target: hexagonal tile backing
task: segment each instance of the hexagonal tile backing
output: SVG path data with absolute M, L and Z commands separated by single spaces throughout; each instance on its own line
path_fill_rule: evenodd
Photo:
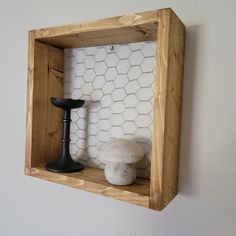
M 99 161 L 97 157 L 100 146 L 111 138 L 117 138 L 134 139 L 145 149 L 145 157 L 141 162 L 136 165 L 137 171 L 137 175 L 143 177 L 149 177 L 150 173 L 150 162 L 152 135 L 152 117 L 154 85 L 156 42 L 140 42 L 120 45 L 114 45 L 113 49 L 109 46 L 104 46 L 70 49 L 65 49 L 65 63 L 64 96 L 78 99 L 78 98 L 87 100 L 86 106 L 72 112 L 71 137 L 71 152 L 73 159 L 79 160 L 84 164 L 91 167 L 104 168 L 104 164 Z

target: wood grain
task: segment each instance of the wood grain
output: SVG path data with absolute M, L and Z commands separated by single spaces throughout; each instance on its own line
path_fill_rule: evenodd
M 26 136 L 26 167 L 36 166 L 42 163 L 56 159 L 60 152 L 61 124 L 62 115 L 61 110 L 56 108 L 51 105 L 50 100 L 50 96 L 63 96 L 63 80 L 64 54 L 63 50 L 38 42 L 31 36 L 29 44 L 29 54 L 28 85 L 28 100 L 27 113 Z
M 99 169 L 86 167 L 87 168 L 80 172 L 59 174 L 46 171 L 44 167 L 39 167 L 35 168 L 30 168 L 28 171 L 31 175 L 42 179 L 61 184 L 79 189 L 90 192 L 105 196 L 111 197 L 115 199 L 131 203 L 137 205 L 149 208 L 149 189 L 150 181 L 146 179 L 138 178 L 137 179 L 135 184 L 128 186 L 116 186 L 110 184 L 105 180 L 103 170 Z
M 31 31 L 35 38 L 42 42 L 62 48 L 67 48 L 80 47 L 101 45 L 134 42 L 153 40 L 156 40 L 157 24 L 157 11 L 155 10 L 153 11 L 145 12 L 109 18 L 86 22 L 79 24 L 75 24 L 56 27 L 47 28 Z
M 180 136 L 181 105 L 182 85 L 183 72 L 184 52 L 185 27 L 175 14 L 171 9 L 159 10 L 159 24 L 157 38 L 158 43 L 157 54 L 157 73 L 154 103 L 153 145 L 152 148 L 151 175 L 150 198 L 150 207 L 159 210 L 163 209 L 174 197 L 177 193 L 178 185 L 179 144 Z
M 34 38 L 33 38 L 31 33 L 29 33 L 28 36 L 28 68 L 27 87 L 27 100 L 26 119 L 26 130 L 25 137 L 26 135 L 25 144 L 25 174 L 30 174 L 26 171 L 31 167 L 32 144 L 32 135 L 33 137 L 32 128 L 32 124 L 33 118 L 32 120 L 33 100 L 33 85 L 34 79 L 33 81 L 34 75 L 34 42 L 35 44 Z

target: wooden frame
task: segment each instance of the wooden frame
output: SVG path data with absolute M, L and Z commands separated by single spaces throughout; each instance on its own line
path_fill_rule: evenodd
M 32 176 L 95 193 L 156 210 L 161 210 L 177 195 L 178 179 L 179 146 L 180 126 L 182 83 L 184 55 L 185 28 L 183 24 L 171 9 L 161 9 L 152 11 L 104 19 L 85 23 L 29 31 L 28 90 L 26 142 L 25 174 Z M 95 168 L 87 168 L 82 172 L 66 174 L 58 174 L 46 171 L 44 167 L 45 163 L 57 158 L 60 152 L 61 124 L 61 111 L 51 106 L 49 98 L 53 96 L 63 96 L 63 82 L 64 48 L 135 42 L 153 40 L 158 40 L 157 55 L 157 76 L 155 88 L 154 104 L 153 144 L 152 149 L 151 172 L 150 180 L 138 178 L 135 184 L 128 186 L 115 186 L 108 184 L 103 175 L 103 171 Z

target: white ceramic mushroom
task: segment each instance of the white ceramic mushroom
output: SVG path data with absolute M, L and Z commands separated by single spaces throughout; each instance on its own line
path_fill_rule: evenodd
M 144 152 L 141 146 L 134 141 L 121 139 L 112 139 L 100 147 L 99 158 L 101 161 L 105 163 L 105 168 L 104 172 L 106 180 L 110 183 L 116 185 L 129 185 L 135 182 L 136 178 L 136 170 L 134 164 L 140 161 L 144 156 Z

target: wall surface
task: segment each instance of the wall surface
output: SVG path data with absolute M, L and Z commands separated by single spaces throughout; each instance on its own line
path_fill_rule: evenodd
M 0 145 L 1 149 L 0 166 L 0 236 L 36 236 L 47 235 L 68 236 L 73 235 L 126 236 L 152 236 L 156 235 L 167 236 L 197 236 L 201 235 L 214 236 L 223 235 L 232 236 L 236 235 L 236 169 L 236 147 L 235 143 L 236 135 L 236 109 L 235 105 L 236 93 L 235 64 L 236 46 L 236 26 L 235 21 L 236 1 L 232 0 L 217 1 L 191 0 L 158 0 L 122 1 L 115 0 L 85 1 L 80 0 L 74 1 L 25 1 L 0 0 L 0 27 L 1 31 L 0 44 L 0 76 L 1 80 L 0 93 L 0 105 L 1 109 L 0 122 Z M 162 212 L 157 212 L 77 190 L 32 178 L 23 175 L 24 157 L 24 143 L 26 100 L 27 48 L 27 30 L 37 28 L 65 24 L 129 13 L 161 8 L 171 6 L 187 26 L 186 58 L 185 64 L 180 163 L 179 194 Z

